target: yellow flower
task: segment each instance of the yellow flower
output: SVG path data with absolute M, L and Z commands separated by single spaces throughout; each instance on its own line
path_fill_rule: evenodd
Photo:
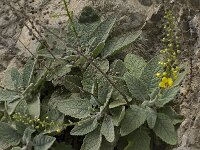
M 160 73 L 156 73 L 156 77 L 160 77 L 161 74 Z
M 159 83 L 159 87 L 163 88 L 167 88 L 172 86 L 173 85 L 173 81 L 172 78 L 163 77 L 161 82 Z

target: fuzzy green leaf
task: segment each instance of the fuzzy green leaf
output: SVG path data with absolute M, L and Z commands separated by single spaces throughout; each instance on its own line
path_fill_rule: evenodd
M 155 125 L 157 117 L 157 115 L 156 111 L 155 111 L 151 108 L 150 107 L 146 107 L 147 118 L 147 122 L 150 129 L 153 129 Z
M 24 136 L 23 134 L 22 140 L 24 144 L 27 144 L 31 141 L 31 137 L 32 135 L 35 131 L 35 129 L 30 128 L 26 128 L 25 132 L 24 130 Z
M 9 148 L 11 146 L 15 146 L 19 144 L 20 142 L 21 137 L 22 139 L 22 135 L 17 132 L 18 131 L 13 128 L 13 127 L 6 123 L 2 122 L 0 122 L 0 148 L 5 149 Z
M 18 92 L 13 91 L 4 89 L 2 88 L 0 88 L 0 101 L 5 101 L 10 102 L 17 98 L 18 96 Z
M 157 119 L 155 126 L 153 129 L 153 130 L 156 134 L 159 137 L 165 142 L 171 145 L 175 145 L 177 142 L 177 134 L 175 130 L 174 126 L 171 119 L 166 115 L 161 113 L 159 113 Z
M 145 67 L 144 66 L 144 71 L 142 73 L 140 78 L 145 84 L 149 92 L 150 93 L 151 93 L 153 89 L 159 86 L 160 78 L 158 78 L 154 75 L 157 74 L 155 73 L 162 72 L 162 66 L 158 64 L 158 63 L 160 59 L 158 55 L 157 57 L 156 57 L 149 61 Z
M 96 50 L 96 47 L 100 44 L 98 43 L 105 42 L 108 37 L 110 32 L 113 27 L 114 23 L 115 24 L 117 17 L 117 15 L 112 15 L 109 17 L 104 21 L 100 23 L 100 24 L 94 31 L 91 35 L 90 38 L 91 39 L 95 37 L 96 37 L 95 41 L 93 42 L 92 47 L 95 47 Z
M 138 78 L 139 78 L 143 70 L 146 65 L 146 64 L 145 60 L 141 57 L 134 54 L 129 54 L 125 56 L 124 62 L 125 66 L 130 74 Z
M 87 92 L 91 92 L 92 90 L 92 86 L 93 88 L 94 81 L 99 80 L 101 80 L 103 76 L 102 77 L 102 73 L 99 72 L 93 65 L 89 65 L 86 71 L 84 72 L 83 77 L 82 83 L 83 85 L 84 90 L 89 91 Z M 109 61 L 104 59 L 102 60 L 95 60 L 94 64 L 95 63 L 105 74 L 109 69 Z
M 111 93 L 110 93 L 112 89 L 110 85 L 107 80 L 103 79 L 101 79 L 100 81 L 99 79 L 98 86 L 98 103 L 99 101 L 102 106 L 106 101 L 108 99 L 110 99 L 111 95 Z
M 125 106 L 121 106 L 116 108 L 115 108 L 111 110 L 113 123 L 115 126 L 119 126 L 121 122 L 125 115 Z
M 38 93 L 32 97 L 34 98 L 30 100 L 27 100 L 28 110 L 30 115 L 37 117 L 41 116 L 40 115 L 40 110 L 41 112 L 40 107 L 40 93 Z
M 12 68 L 11 71 L 11 77 L 15 87 L 15 89 L 20 89 L 18 88 L 22 87 L 22 77 L 17 68 Z
M 37 60 L 31 59 L 29 59 L 25 65 L 24 68 L 22 75 L 22 81 L 23 87 L 26 87 L 30 84 L 33 73 L 34 67 L 34 63 L 38 60 L 36 59 Z
M 146 114 L 145 110 L 141 108 L 136 105 L 130 105 L 132 106 L 128 109 L 127 110 L 125 114 L 124 118 L 121 123 L 121 125 L 120 132 L 122 136 L 128 135 L 128 134 L 132 132 L 139 127 L 144 123 L 147 117 Z
M 34 150 L 48 150 L 53 144 L 56 139 L 57 138 L 49 136 L 41 134 L 39 136 L 38 134 L 35 138 L 34 136 L 33 142 Z
M 135 131 L 129 135 L 128 136 L 128 144 L 125 148 L 124 150 L 150 150 L 150 138 L 147 132 L 143 131 L 138 129 L 138 130 Z
M 156 106 L 158 107 L 162 107 L 166 104 L 170 102 L 170 101 L 174 99 L 178 92 L 180 88 L 178 85 L 177 87 L 173 87 L 168 89 L 165 89 L 163 92 L 158 98 L 155 103 Z
M 137 99 L 138 100 L 143 101 L 148 99 L 148 94 L 146 85 L 139 79 L 132 75 L 128 73 L 126 73 L 124 77 L 125 80 L 129 90 L 132 95 L 132 97 Z
M 108 142 L 113 142 L 115 139 L 115 134 L 114 125 L 112 119 L 109 115 L 106 115 L 103 120 L 102 126 L 101 127 L 101 131 L 102 135 L 106 136 L 105 137 Z
M 159 112 L 164 114 L 168 116 L 169 116 L 172 121 L 173 124 L 175 125 L 181 123 L 183 121 L 184 117 L 178 114 L 174 111 L 172 107 L 168 106 L 166 106 L 162 108 Z
M 81 99 L 79 95 L 77 94 L 72 94 L 72 96 L 67 99 L 64 100 L 59 102 L 57 107 L 59 111 L 65 114 L 66 115 L 73 116 L 71 117 L 80 118 L 78 119 L 84 118 L 90 116 L 90 112 L 89 108 L 91 107 L 90 105 L 90 101 L 87 99 Z
M 111 75 L 114 75 L 119 77 L 123 77 L 123 75 L 127 72 L 127 68 L 125 66 L 124 62 L 121 60 L 115 60 L 111 65 L 110 67 Z
M 90 118 L 88 119 L 83 121 L 79 121 L 81 122 L 77 124 L 79 125 L 73 126 L 75 127 L 71 130 L 70 134 L 73 135 L 84 135 L 89 133 L 93 131 L 97 128 L 98 125 L 97 118 Z
M 118 36 L 120 37 L 115 37 L 107 40 L 106 42 L 105 49 L 104 47 L 102 55 L 105 59 L 105 57 L 111 56 L 120 52 L 127 47 L 132 43 L 140 36 L 141 32 L 142 31 L 138 31 L 135 33 L 129 33 L 122 35 Z
M 86 135 L 83 141 L 83 143 L 81 147 L 81 150 L 99 150 L 101 146 L 102 140 L 102 136 L 100 132 L 100 129 L 97 128 L 97 129 L 90 133 Z

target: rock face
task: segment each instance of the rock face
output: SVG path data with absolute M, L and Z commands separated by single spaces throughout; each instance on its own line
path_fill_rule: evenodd
M 158 42 L 161 34 L 159 30 L 159 26 L 161 18 L 158 11 L 163 11 L 159 5 L 160 0 L 69 0 L 69 9 L 77 16 L 84 6 L 92 6 L 101 16 L 105 17 L 115 12 L 119 12 L 119 16 L 118 26 L 115 34 L 120 34 L 120 32 L 129 32 L 142 27 L 146 21 L 146 29 L 144 27 L 147 43 L 139 45 L 139 50 L 145 50 L 141 53 L 148 56 L 150 56 L 149 50 L 153 49 L 154 52 L 160 49 Z M 187 49 L 192 51 L 191 60 L 192 65 L 191 70 L 192 76 L 188 76 L 182 86 L 181 93 L 177 101 L 181 101 L 180 110 L 181 114 L 185 116 L 185 119 L 181 125 L 178 132 L 179 136 L 179 141 L 178 146 L 174 150 L 200 150 L 200 84 L 200 31 L 200 13 L 197 11 L 200 6 L 200 0 L 190 0 L 190 7 L 195 9 L 192 15 L 191 23 L 194 27 L 197 34 L 194 44 L 190 45 Z M 23 66 L 23 60 L 28 56 L 34 54 L 38 44 L 37 40 L 30 34 L 27 27 L 31 27 L 31 25 L 26 18 L 22 17 L 11 9 L 7 4 L 8 0 L 2 0 L 0 2 L 0 80 L 1 82 L 4 71 L 14 66 L 19 68 Z M 29 16 L 37 22 L 38 20 L 42 25 L 54 26 L 58 26 L 62 27 L 68 19 L 65 14 L 65 10 L 61 0 L 39 0 L 35 1 L 21 0 L 19 2 L 21 6 L 27 10 Z M 185 0 L 173 0 L 170 2 L 180 4 L 176 7 L 180 7 L 187 4 Z M 20 10 L 15 0 L 9 0 L 17 10 Z M 36 29 L 42 32 L 42 30 L 39 25 Z M 149 47 L 148 40 L 151 43 Z M 27 49 L 28 49 L 32 52 L 30 53 Z

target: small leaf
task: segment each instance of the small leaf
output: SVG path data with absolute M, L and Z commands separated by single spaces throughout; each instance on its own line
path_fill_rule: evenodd
M 115 126 L 119 126 L 121 122 L 125 115 L 125 106 L 121 106 L 116 108 L 115 108 L 111 110 L 113 123 Z
M 19 144 L 20 142 L 21 137 L 22 139 L 22 135 L 20 135 L 13 127 L 6 123 L 2 122 L 0 122 L 0 148 L 5 149 L 9 148 L 11 146 L 15 146 Z
M 121 125 L 120 132 L 122 136 L 128 135 L 128 134 L 132 132 L 139 127 L 144 123 L 147 117 L 146 114 L 145 110 L 141 108 L 136 105 L 131 105 L 131 107 L 127 109 L 126 113 L 125 114 L 124 118 L 121 123 Z
M 150 150 L 150 138 L 147 132 L 143 131 L 138 129 L 138 130 L 135 131 L 129 135 L 128 136 L 128 144 L 125 148 L 124 150 Z
M 153 129 L 155 125 L 157 117 L 157 113 L 151 108 L 150 107 L 146 107 L 147 118 L 147 122 L 150 129 Z
M 115 139 L 115 134 L 114 125 L 112 121 L 112 119 L 109 115 L 105 115 L 101 128 L 101 130 L 102 136 L 103 134 L 108 142 L 113 142 Z
M 170 101 L 174 99 L 178 92 L 180 88 L 178 85 L 177 87 L 173 87 L 169 89 L 165 89 L 163 92 L 158 98 L 155 103 L 156 106 L 158 107 L 162 107 L 166 104 L 170 102 Z
M 37 59 L 33 60 L 35 59 L 28 59 L 27 63 L 25 64 L 24 69 L 22 75 L 23 87 L 26 87 L 30 84 L 33 73 L 34 67 L 35 62 L 36 64 Z
M 106 101 L 108 99 L 110 99 L 111 95 L 111 93 L 110 93 L 112 89 L 110 85 L 106 79 L 101 79 L 103 80 L 99 80 L 98 85 L 98 103 L 99 101 L 102 106 Z
M 95 58 L 101 53 L 105 45 L 105 44 L 104 40 L 102 43 L 101 41 L 93 51 L 92 53 L 92 57 Z
M 17 68 L 12 68 L 11 73 L 11 77 L 15 87 L 15 89 L 19 89 L 22 85 L 22 79 L 21 75 L 18 70 Z
M 91 107 L 90 105 L 90 101 L 87 99 L 81 99 L 78 94 L 72 94 L 72 96 L 67 99 L 63 99 L 65 100 L 59 102 L 57 107 L 59 111 L 65 114 L 66 115 L 73 116 L 71 117 L 80 118 L 78 119 L 84 118 L 90 116 L 90 112 L 89 108 Z
M 139 79 L 134 76 L 129 74 L 130 73 L 126 73 L 124 77 L 125 80 L 129 90 L 132 95 L 132 97 L 137 99 L 138 100 L 143 101 L 148 99 L 147 88 L 143 82 Z
M 123 77 L 123 75 L 127 72 L 127 68 L 125 66 L 123 61 L 121 60 L 116 60 L 111 64 L 110 69 L 111 73 L 109 74 L 114 75 L 119 77 Z
M 155 126 L 153 129 L 153 130 L 156 134 L 159 137 L 165 142 L 171 145 L 175 145 L 177 142 L 177 134 L 174 128 L 172 121 L 167 115 L 160 113 L 159 112 Z
M 17 94 L 18 96 L 18 92 L 13 91 L 4 89 L 2 88 L 0 88 L 0 101 L 6 101 L 11 102 L 18 97 Z
M 115 100 L 109 104 L 109 108 L 112 108 L 110 109 L 114 108 L 125 105 L 128 103 L 123 99 L 118 99 L 120 100 Z
M 30 115 L 37 117 L 41 116 L 40 115 L 40 93 L 38 93 L 32 97 L 34 98 L 30 100 L 27 100 L 28 110 Z
M 83 141 L 83 143 L 81 147 L 81 150 L 99 150 L 101 146 L 102 138 L 102 136 L 100 132 L 100 129 L 97 128 L 97 129 L 90 133 L 86 135 Z
M 38 134 L 35 138 L 34 136 L 33 142 L 34 150 L 48 150 L 53 144 L 56 139 L 57 138 L 49 136 L 41 134 L 39 136 Z
M 127 47 L 132 43 L 140 36 L 141 32 L 142 31 L 138 31 L 135 33 L 129 33 L 122 35 L 118 37 L 115 37 L 107 40 L 106 42 L 105 49 L 104 47 L 102 55 L 105 59 L 105 57 L 111 56 L 120 52 Z
M 88 119 L 83 121 L 83 120 L 78 123 L 78 125 L 77 125 L 71 130 L 70 134 L 73 135 L 84 135 L 89 133 L 93 131 L 97 128 L 98 125 L 97 118 L 90 118 Z
M 30 128 L 26 128 L 25 132 L 24 130 L 24 136 L 23 134 L 22 140 L 24 143 L 25 144 L 29 144 L 30 140 L 31 142 L 31 138 L 32 134 L 36 131 L 34 129 Z
M 156 57 L 149 61 L 145 67 L 144 66 L 144 71 L 142 73 L 140 78 L 145 84 L 149 92 L 147 93 L 151 93 L 153 89 L 154 89 L 159 86 L 160 78 L 158 78 L 154 75 L 157 74 L 155 73 L 162 72 L 162 66 L 157 63 L 161 60 L 160 59 L 158 55 L 157 57 Z

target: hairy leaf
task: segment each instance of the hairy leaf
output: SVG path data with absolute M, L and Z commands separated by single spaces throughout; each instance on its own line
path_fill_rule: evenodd
M 101 145 L 102 140 L 102 136 L 100 132 L 100 129 L 97 128 L 97 129 L 90 133 L 86 135 L 83 141 L 83 143 L 81 147 L 81 150 L 99 150 Z
M 130 105 L 132 106 L 128 109 L 127 110 L 125 114 L 124 118 L 121 123 L 121 125 L 120 132 L 122 136 L 128 135 L 128 134 L 132 132 L 139 127 L 144 123 L 147 117 L 146 114 L 145 110 L 136 105 Z
M 123 61 L 121 60 L 116 60 L 111 64 L 110 69 L 111 74 L 116 76 L 123 77 L 123 76 L 127 71 L 127 70 Z
M 153 129 L 155 125 L 157 117 L 157 115 L 156 111 L 155 111 L 151 108 L 150 107 L 146 107 L 147 118 L 147 122 L 150 129 Z
M 35 136 L 33 140 L 34 150 L 48 150 L 53 144 L 56 139 L 55 137 L 48 136 L 46 135 L 40 134 L 36 136 L 36 138 Z
M 138 100 L 143 101 L 148 99 L 147 88 L 145 84 L 139 79 L 132 75 L 128 73 L 126 73 L 124 77 L 125 80 L 130 92 L 132 95 L 132 97 L 136 98 Z
M 5 149 L 9 148 L 11 146 L 15 146 L 19 144 L 20 142 L 21 137 L 22 139 L 22 135 L 17 132 L 18 131 L 13 128 L 13 127 L 6 123 L 2 122 L 0 122 L 0 148 Z
M 40 110 L 41 112 L 40 107 L 40 93 L 37 93 L 37 94 L 33 96 L 31 100 L 27 100 L 28 110 L 30 115 L 37 117 L 41 116 L 40 115 Z
M 70 134 L 73 135 L 84 135 L 89 133 L 93 131 L 97 128 L 98 125 L 97 118 L 90 118 L 83 121 L 81 121 L 77 124 L 79 125 L 73 126 L 75 127 L 71 130 Z
M 130 54 L 126 55 L 126 56 L 124 60 L 125 67 L 126 67 L 130 74 L 138 78 L 139 78 L 143 70 L 146 65 L 146 64 L 145 60 L 141 57 L 134 54 Z
M 140 36 L 141 32 L 142 31 L 138 31 L 135 33 L 129 33 L 122 35 L 118 36 L 120 37 L 115 37 L 107 40 L 106 43 L 105 48 L 103 50 L 102 56 L 105 57 L 111 56 L 118 53 L 127 47 L 132 43 Z
M 182 122 L 184 118 L 184 117 L 178 114 L 174 111 L 172 107 L 168 106 L 166 106 L 162 108 L 159 112 L 164 114 L 168 116 L 169 116 L 172 121 L 173 124 L 175 125 Z
M 115 108 L 111 110 L 113 123 L 115 126 L 119 126 L 121 122 L 125 115 L 125 106 L 121 106 L 116 108 Z
M 167 115 L 160 113 L 158 113 L 158 115 L 156 123 L 154 129 L 153 127 L 153 131 L 157 134 L 156 135 L 159 137 L 165 142 L 169 144 L 174 145 L 177 143 L 177 134 L 174 128 L 172 121 Z
M 150 138 L 147 132 L 143 131 L 138 129 L 138 130 L 135 131 L 129 135 L 128 136 L 128 144 L 125 148 L 124 150 L 150 150 Z
M 91 39 L 95 37 L 96 37 L 95 41 L 94 41 L 92 46 L 96 48 L 99 44 L 99 43 L 104 42 L 105 42 L 108 37 L 110 32 L 113 27 L 114 23 L 115 24 L 117 17 L 117 15 L 112 15 L 109 17 L 104 21 L 100 23 L 100 24 L 94 31 L 91 35 L 90 38 Z
M 18 88 L 22 87 L 22 77 L 17 68 L 12 68 L 11 71 L 11 77 L 15 87 L 15 89 L 20 89 Z
M 80 118 L 78 119 L 84 118 L 90 116 L 90 109 L 89 111 L 90 105 L 90 101 L 87 99 L 81 99 L 78 94 L 71 94 L 73 95 L 69 98 L 59 102 L 57 107 L 59 111 L 65 114 L 66 115 L 73 116 L 71 117 Z
M 170 89 L 165 89 L 163 92 L 158 98 L 155 103 L 156 106 L 158 107 L 162 107 L 166 104 L 170 102 L 170 101 L 174 99 L 178 92 L 180 88 L 179 86 L 175 86 L 177 87 L 168 88 Z
M 105 115 L 104 119 L 103 120 L 102 127 L 101 125 L 101 130 L 102 136 L 103 134 L 108 142 L 113 142 L 115 139 L 115 134 L 114 125 L 112 119 L 109 115 Z
M 149 92 L 150 93 L 151 93 L 153 89 L 159 86 L 160 78 L 158 78 L 154 75 L 157 73 L 162 71 L 162 66 L 158 64 L 159 60 L 160 60 L 158 55 L 157 57 L 156 55 L 156 57 L 149 61 L 145 67 L 144 66 L 144 71 L 142 73 L 140 78 L 145 84 Z
M 24 130 L 24 136 L 23 134 L 22 140 L 24 144 L 28 144 L 31 140 L 31 137 L 32 135 L 35 131 L 35 129 L 31 128 L 26 128 L 25 132 Z
M 36 64 L 37 58 L 36 60 L 32 59 L 28 59 L 27 63 L 25 65 L 23 70 L 22 77 L 23 87 L 26 87 L 30 84 L 33 73 L 34 67 L 35 62 Z
M 10 102 L 17 98 L 18 96 L 18 92 L 13 91 L 4 89 L 2 88 L 0 88 L 0 101 L 6 101 Z

